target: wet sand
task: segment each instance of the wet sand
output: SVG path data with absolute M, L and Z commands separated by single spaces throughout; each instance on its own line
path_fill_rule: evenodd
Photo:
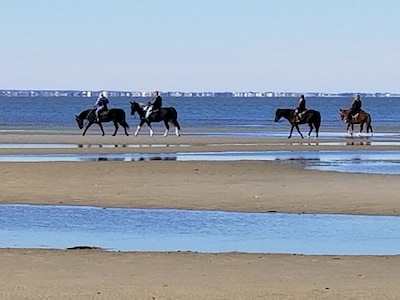
M 0 254 L 0 294 L 1 298 L 22 299 L 244 299 L 395 299 L 400 297 L 400 289 L 397 283 L 397 274 L 400 267 L 400 256 L 379 257 L 369 256 L 313 256 L 234 253 L 204 254 L 182 252 L 170 253 L 120 253 L 95 250 L 63 250 L 1 249 Z M 11 203 L 85 205 L 104 207 L 166 208 L 267 212 L 272 211 L 295 213 L 338 213 L 398 215 L 398 175 L 354 174 L 305 170 L 297 164 L 258 161 L 214 162 L 143 161 L 133 162 L 103 161 L 99 162 L 62 162 L 0 163 L 1 203 Z M 0 143 L 52 143 L 82 145 L 76 148 L 62 149 L 0 149 L 0 154 L 57 153 L 159 153 L 193 151 L 262 150 L 307 150 L 311 151 L 333 149 L 398 149 L 398 146 L 371 146 L 362 144 L 360 140 L 341 140 L 342 144 L 331 146 L 329 140 L 273 138 L 232 138 L 184 136 L 178 137 L 126 137 L 62 135 L 28 135 L 8 134 L 0 137 Z

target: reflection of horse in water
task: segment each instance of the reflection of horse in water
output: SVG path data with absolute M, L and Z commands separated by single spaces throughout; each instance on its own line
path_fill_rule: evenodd
M 364 126 L 365 123 L 367 127 L 367 133 L 371 132 L 372 135 L 373 131 L 371 124 L 372 120 L 372 119 L 369 113 L 366 112 L 362 110 L 354 116 L 351 117 L 350 122 L 347 123 L 347 127 L 346 130 L 349 131 L 350 126 L 352 131 L 348 132 L 353 136 L 354 126 L 354 124 L 360 124 L 360 128 L 359 135 L 362 133 Z M 341 109 L 340 108 L 339 113 L 341 120 L 347 120 L 347 118 L 349 111 L 348 109 Z
M 298 124 L 308 124 L 310 129 L 308 133 L 308 137 L 310 137 L 312 131 L 315 127 L 316 136 L 318 139 L 319 130 L 321 122 L 321 116 L 319 111 L 311 109 L 306 110 L 303 114 L 303 116 L 300 121 L 297 121 L 297 117 L 296 117 L 294 109 L 283 109 L 277 108 L 275 115 L 275 122 L 278 122 L 282 117 L 288 120 L 291 125 L 290 133 L 288 138 L 291 138 L 292 134 L 294 128 L 296 128 L 302 139 L 303 136 L 299 128 Z
M 140 118 L 140 122 L 135 132 L 135 136 L 137 136 L 140 129 L 145 123 L 148 125 L 150 132 L 150 136 L 153 136 L 154 133 L 150 123 L 154 122 L 158 122 L 163 121 L 166 128 L 166 130 L 163 136 L 167 136 L 169 131 L 169 121 L 175 126 L 175 130 L 176 136 L 180 136 L 179 129 L 180 131 L 180 126 L 177 119 L 177 112 L 175 108 L 171 107 L 163 107 L 157 110 L 153 111 L 147 119 L 145 117 L 146 112 L 145 109 L 146 105 L 142 103 L 135 102 L 131 102 L 131 115 L 133 115 L 137 112 Z
M 101 123 L 104 122 L 108 122 L 112 121 L 114 123 L 115 129 L 113 136 L 115 136 L 119 128 L 118 123 L 123 127 L 126 135 L 129 135 L 127 131 L 129 127 L 128 123 L 126 121 L 126 115 L 123 109 L 117 108 L 111 108 L 106 112 L 102 112 L 99 114 L 100 120 L 98 123 L 96 120 L 95 109 L 88 109 L 82 112 L 78 115 L 76 115 L 76 120 L 80 129 L 84 128 L 83 127 L 84 120 L 89 120 L 84 130 L 82 135 L 85 135 L 87 130 L 92 124 L 97 123 L 102 131 L 103 137 L 105 134 L 103 127 Z

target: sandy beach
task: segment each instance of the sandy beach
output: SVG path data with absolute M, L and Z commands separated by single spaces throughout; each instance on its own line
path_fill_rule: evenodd
M 130 252 L 112 252 L 92 250 L 0 249 L 0 298 L 5 299 L 378 299 L 400 299 L 397 275 L 400 265 L 400 256 L 319 256 L 233 253 L 205 254 L 188 252 L 160 253 Z M 295 163 L 257 161 L 217 162 L 194 162 L 155 160 L 130 162 L 116 161 L 57 162 L 0 162 L 1 204 L 12 203 L 59 205 L 85 205 L 101 207 L 167 208 L 258 212 L 325 213 L 399 215 L 398 196 L 398 175 L 353 174 L 307 170 Z M 198 137 L 122 136 L 111 137 L 47 134 L 39 135 L 8 134 L 0 136 L 0 144 L 69 144 L 69 148 L 37 148 L 21 147 L 17 149 L 1 148 L 0 154 L 91 153 L 155 153 L 242 150 L 302 150 L 313 151 L 331 149 L 396 149 L 396 146 L 371 146 L 357 140 L 343 139 L 342 143 L 334 144 L 327 140 Z

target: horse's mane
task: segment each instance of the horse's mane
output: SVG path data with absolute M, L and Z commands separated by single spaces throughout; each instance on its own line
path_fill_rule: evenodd
M 88 114 L 92 109 L 87 109 L 83 111 L 79 114 L 79 118 L 81 118 L 85 119 Z
M 278 108 L 278 110 L 283 111 L 293 111 L 296 109 L 290 108 Z
M 140 102 L 136 102 L 141 109 L 144 109 L 147 105 L 147 104 Z

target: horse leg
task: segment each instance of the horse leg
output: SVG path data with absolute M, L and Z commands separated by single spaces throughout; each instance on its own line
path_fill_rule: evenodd
M 123 121 L 120 122 L 120 124 L 124 129 L 126 137 L 127 136 L 129 136 L 129 134 L 127 130 L 129 127 L 130 126 L 126 123 L 127 122 L 123 120 Z
M 177 120 L 175 119 L 176 120 L 172 120 L 172 122 L 175 127 L 175 132 L 176 136 L 180 136 L 180 131 L 179 133 L 180 127 L 180 126 Z
M 370 132 L 371 132 L 371 137 L 373 135 L 373 131 L 371 123 L 368 123 L 367 127 L 367 131 Z
M 84 137 L 86 133 L 89 128 L 89 126 L 90 128 L 93 123 L 93 121 L 89 121 L 89 122 L 86 126 L 82 134 Z
M 295 123 L 295 128 L 296 126 L 297 131 L 303 140 L 303 138 L 304 138 L 297 123 Z M 292 129 L 293 131 L 293 126 Z
M 149 125 L 149 135 L 152 136 L 154 135 L 154 132 L 150 124 Z
M 360 123 L 360 130 L 358 134 L 358 136 L 361 136 L 362 130 L 363 132 L 364 123 L 362 123 L 364 122 Z
M 139 125 L 138 125 L 134 134 L 136 136 L 137 136 L 140 130 L 141 126 Z
M 98 124 L 102 132 L 102 136 L 106 135 L 105 134 L 103 127 L 101 122 L 98 122 Z
M 290 139 L 292 137 L 292 133 L 294 128 L 294 124 L 292 124 L 288 138 Z
M 147 123 L 149 130 L 149 135 L 152 136 L 154 135 L 154 132 L 152 128 L 150 120 L 149 122 L 148 119 L 143 120 Z
M 138 124 L 135 132 L 134 135 L 137 136 L 141 128 L 146 121 L 143 119 L 142 118 L 139 124 L 139 126 Z
M 309 127 L 310 129 L 308 133 L 308 138 L 312 137 L 311 136 L 311 132 L 312 134 L 313 127 L 312 123 L 309 123 Z
M 353 123 L 350 123 L 350 121 L 347 125 L 347 126 L 346 130 L 351 137 L 353 136 L 353 133 L 354 127 Z
M 164 135 L 165 138 L 168 134 L 169 130 L 169 125 L 167 120 L 164 120 L 164 122 L 166 129 Z
M 114 136 L 118 133 L 117 132 L 119 127 L 117 121 L 114 120 L 113 122 L 115 127 L 115 130 L 113 134 L 111 135 Z

